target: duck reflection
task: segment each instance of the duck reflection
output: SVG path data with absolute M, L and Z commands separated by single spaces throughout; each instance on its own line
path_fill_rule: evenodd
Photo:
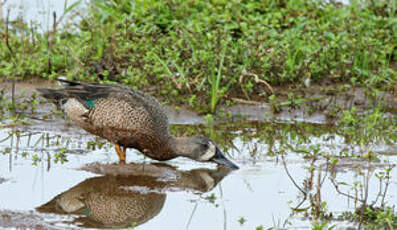
M 198 169 L 187 171 L 181 171 L 171 166 L 163 164 L 139 164 L 117 165 L 102 165 L 97 164 L 84 167 L 83 169 L 91 172 L 100 173 L 105 176 L 89 178 L 55 197 L 47 203 L 35 209 L 43 213 L 68 214 L 74 214 L 81 215 L 74 221 L 82 224 L 82 227 L 119 228 L 131 226 L 132 222 L 136 226 L 144 223 L 156 216 L 162 210 L 166 197 L 166 193 L 172 191 L 184 191 L 188 190 L 197 193 L 207 192 L 213 189 L 231 170 L 221 166 L 214 170 L 206 169 Z

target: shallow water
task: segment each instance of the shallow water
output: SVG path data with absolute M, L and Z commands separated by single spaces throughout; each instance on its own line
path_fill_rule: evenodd
M 12 21 L 18 18 L 22 18 L 26 22 L 31 23 L 37 23 L 37 28 L 39 32 L 46 32 L 52 27 L 53 23 L 53 13 L 55 12 L 58 20 L 62 16 L 65 10 L 65 2 L 66 4 L 66 8 L 79 1 L 79 0 L 14 0 L 10 1 L 6 1 L 2 7 L 0 2 L 0 16 L 6 18 L 8 9 L 9 11 L 9 20 Z M 83 6 L 88 1 L 84 0 L 80 0 L 80 6 Z M 70 15 L 64 15 L 64 17 L 68 17 Z
M 385 179 L 381 184 L 374 175 L 389 167 L 391 179 L 383 199 L 389 207 L 397 204 L 395 192 L 397 188 L 397 172 L 394 166 L 397 162 L 397 153 L 395 140 L 379 137 L 379 143 L 369 143 L 364 147 L 380 154 L 379 161 L 370 163 L 365 160 L 359 160 L 350 154 L 359 154 L 363 148 L 347 142 L 347 137 L 339 134 L 339 127 L 319 124 L 299 123 L 268 123 L 254 122 L 224 123 L 212 128 L 204 125 L 186 125 L 190 121 L 185 117 L 172 117 L 172 121 L 181 125 L 172 125 L 172 131 L 177 135 L 205 135 L 213 138 L 229 157 L 240 166 L 239 170 L 230 172 L 209 163 L 198 163 L 182 157 L 162 164 L 158 164 L 133 150 L 127 152 L 127 166 L 116 165 L 118 158 L 110 144 L 85 132 L 57 115 L 41 121 L 34 118 L 32 125 L 2 128 L 0 134 L 0 227 L 44 227 L 49 229 L 110 227 L 115 228 L 125 228 L 135 223 L 137 229 L 159 229 L 165 226 L 169 229 L 254 229 L 259 226 L 286 228 L 310 228 L 313 216 L 306 217 L 301 213 L 294 213 L 291 208 L 296 207 L 300 210 L 310 207 L 308 199 L 299 205 L 304 197 L 300 189 L 305 187 L 308 195 L 320 194 L 320 202 L 325 202 L 327 210 L 333 213 L 332 224 L 342 227 L 358 225 L 336 219 L 343 211 L 352 211 L 361 204 L 346 195 L 360 197 L 365 194 L 365 189 L 351 187 L 354 183 L 363 184 L 368 175 L 368 203 L 375 201 L 382 183 L 382 195 L 385 187 Z M 314 161 L 307 155 L 315 151 L 332 156 L 339 160 L 335 167 L 330 167 L 323 158 Z M 34 117 L 39 118 L 48 112 L 49 107 L 43 105 Z M 338 192 L 332 182 L 332 178 L 341 183 Z M 378 197 L 375 207 L 379 205 L 383 197 Z

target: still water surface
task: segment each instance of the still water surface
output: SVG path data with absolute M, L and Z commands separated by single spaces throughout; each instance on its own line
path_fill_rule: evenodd
M 97 139 L 56 116 L 50 120 L 37 121 L 32 126 L 6 128 L 0 129 L 0 176 L 3 181 L 0 185 L 0 211 L 15 211 L 23 215 L 30 211 L 53 228 L 58 229 L 79 227 L 84 228 L 108 227 L 125 228 L 135 223 L 137 229 L 254 229 L 258 226 L 288 228 L 310 228 L 312 220 L 300 214 L 293 214 L 292 207 L 296 207 L 304 197 L 294 183 L 301 188 L 308 186 L 308 181 L 314 184 L 308 193 L 315 193 L 317 180 L 321 180 L 321 201 L 326 202 L 327 208 L 336 216 L 344 211 L 353 211 L 356 204 L 355 200 L 337 192 L 330 178 L 349 184 L 340 187 L 340 191 L 353 195 L 355 191 L 350 184 L 363 182 L 368 172 L 368 162 L 350 157 L 339 157 L 339 162 L 332 175 L 324 160 L 313 161 L 304 156 L 298 149 L 308 149 L 317 145 L 321 152 L 337 156 L 344 152 L 357 152 L 357 146 L 346 144 L 345 137 L 336 134 L 337 128 L 331 126 L 302 123 L 291 124 L 258 122 L 223 124 L 213 129 L 204 126 L 182 125 L 174 125 L 172 131 L 178 135 L 188 135 L 197 134 L 211 136 L 241 169 L 232 172 L 208 163 L 197 163 L 188 159 L 180 158 L 161 164 L 146 158 L 133 150 L 128 150 L 127 157 L 128 164 L 122 167 L 116 164 L 118 159 L 111 145 L 101 139 Z M 381 153 L 381 161 L 370 164 L 369 191 L 368 201 L 374 201 L 379 193 L 379 181 L 373 174 L 396 164 L 395 142 L 391 145 L 373 144 L 372 148 Z M 397 197 L 393 191 L 397 191 L 396 170 L 391 169 L 391 182 L 384 198 L 389 206 L 397 204 Z M 343 227 L 356 225 L 334 219 L 332 223 Z M 305 201 L 299 208 L 310 208 L 310 201 Z M 363 176 L 357 172 L 357 168 L 362 168 Z M 62 151 L 68 151 L 62 158 Z M 14 222 L 15 227 L 22 224 Z

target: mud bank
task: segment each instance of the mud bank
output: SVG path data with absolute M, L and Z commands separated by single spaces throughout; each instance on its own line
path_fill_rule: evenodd
M 397 95 L 392 94 L 385 92 L 380 92 L 375 96 L 370 95 L 364 88 L 356 88 L 350 87 L 342 92 L 342 91 L 335 90 L 341 87 L 338 83 L 333 86 L 315 86 L 301 90 L 295 91 L 295 99 L 290 99 L 287 97 L 289 90 L 284 88 L 275 88 L 275 94 L 280 96 L 272 103 L 257 101 L 238 100 L 237 104 L 228 107 L 218 108 L 226 113 L 228 117 L 220 118 L 216 122 L 226 122 L 232 120 L 264 121 L 295 122 L 305 122 L 323 124 L 332 124 L 336 122 L 341 111 L 354 107 L 361 111 L 365 111 L 380 105 L 386 109 L 392 114 L 396 114 L 397 110 Z M 182 107 L 177 109 L 173 106 L 166 106 L 171 124 L 205 124 L 206 122 L 204 115 Z M 59 87 L 56 82 L 42 79 L 32 79 L 30 80 L 17 81 L 15 84 L 15 92 L 16 98 L 22 91 L 26 97 L 35 92 L 35 88 L 54 88 Z M 0 89 L 6 89 L 7 95 L 11 97 L 13 82 L 9 80 L 3 80 Z M 54 107 L 47 103 L 43 103 L 39 110 L 40 113 L 47 113 Z M 43 102 L 46 100 L 39 98 Z M 268 99 L 262 98 L 266 101 Z

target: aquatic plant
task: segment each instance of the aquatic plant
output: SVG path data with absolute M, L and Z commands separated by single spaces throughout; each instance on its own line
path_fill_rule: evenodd
M 0 128 L 2 127 L 6 127 L 22 125 L 27 125 L 31 123 L 31 121 L 28 121 L 27 117 L 34 117 L 39 102 L 37 99 L 37 94 L 33 93 L 27 96 L 25 95 L 25 91 L 23 90 L 16 95 L 15 96 L 14 90 L 11 90 L 11 96 L 5 95 L 10 92 L 4 88 L 0 90 L 0 120 L 3 120 L 0 124 Z

